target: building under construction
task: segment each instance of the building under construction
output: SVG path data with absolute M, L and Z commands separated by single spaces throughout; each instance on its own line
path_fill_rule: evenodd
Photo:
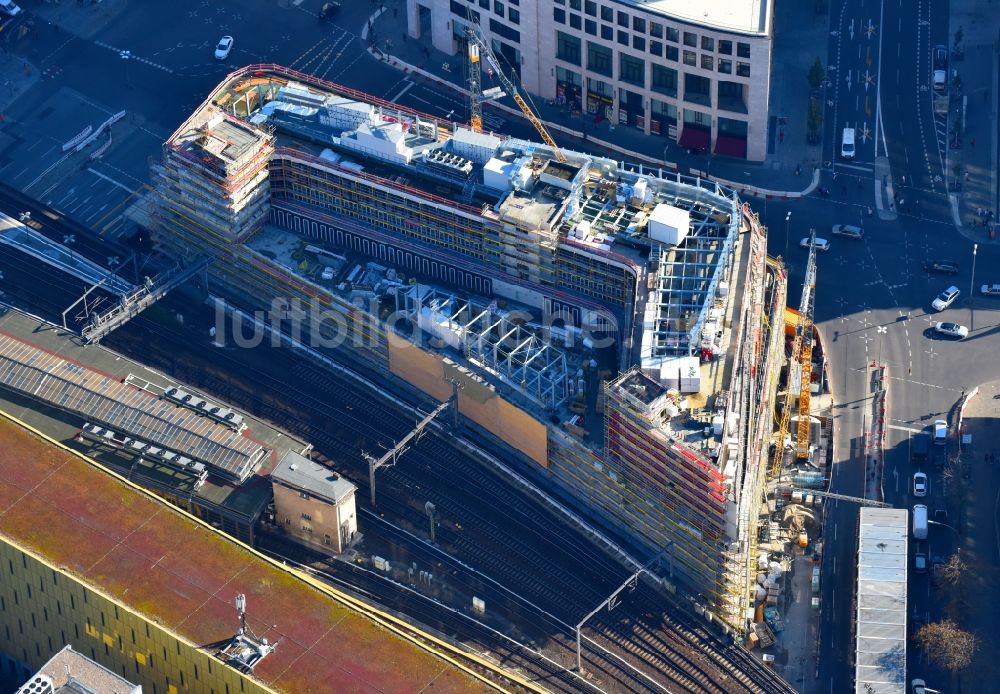
M 156 241 L 177 256 L 210 256 L 209 288 L 232 306 L 250 311 L 277 307 L 283 312 L 271 325 L 294 313 L 313 338 L 312 346 L 397 377 L 442 401 L 459 382 L 458 409 L 486 439 L 520 453 L 533 475 L 574 498 L 578 509 L 646 556 L 662 556 L 663 573 L 738 629 L 744 627 L 779 363 L 783 350 L 784 272 L 766 257 L 766 232 L 737 193 L 709 181 L 470 129 L 281 67 L 249 66 L 231 74 L 165 144 L 156 172 L 158 204 Z

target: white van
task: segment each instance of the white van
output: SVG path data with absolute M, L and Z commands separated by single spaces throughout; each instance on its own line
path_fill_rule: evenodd
M 918 504 L 913 506 L 913 517 L 912 534 L 915 540 L 923 540 L 927 539 L 928 533 L 928 509 L 926 505 Z
M 845 159 L 853 159 L 855 156 L 855 129 L 851 127 L 845 127 L 842 134 L 841 157 Z

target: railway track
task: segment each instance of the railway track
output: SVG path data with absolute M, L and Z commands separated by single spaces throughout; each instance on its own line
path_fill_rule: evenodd
M 534 633 L 544 634 L 554 662 L 565 663 L 573 655 L 573 636 L 569 628 L 628 576 L 623 567 L 488 470 L 431 432 L 397 466 L 380 472 L 379 509 L 415 529 L 424 527 L 423 501 L 434 501 L 446 523 L 439 535 L 440 544 L 459 553 L 472 568 L 494 579 L 496 586 L 456 567 L 451 579 L 470 589 L 489 585 L 499 604 L 507 601 L 521 616 L 534 620 Z M 374 395 L 279 350 L 271 350 L 264 364 L 253 365 L 223 350 L 187 350 L 191 334 L 139 317 L 108 339 L 145 362 L 155 343 L 167 364 L 153 364 L 315 444 L 332 466 L 344 470 L 366 491 L 366 471 L 360 463 L 359 451 L 389 446 L 408 431 L 417 418 Z M 600 690 L 625 691 L 784 692 L 790 689 L 744 650 L 725 643 L 698 622 L 641 584 L 614 614 L 597 617 L 585 631 L 585 665 Z M 45 291 L 18 292 L 18 297 L 54 320 L 80 294 L 77 280 L 45 272 Z M 453 616 L 447 624 L 472 642 L 506 656 L 526 668 L 541 667 L 522 654 Z M 416 617 L 422 620 L 435 619 L 429 606 Z M 541 668 L 537 676 L 565 680 Z M 3 254 L 0 264 L 12 264 L 8 254 Z M 648 676 L 662 683 L 659 687 L 649 685 Z M 291 383 L 309 383 L 309 392 Z M 647 674 L 638 676 L 625 663 Z M 279 379 L 273 373 L 291 374 Z

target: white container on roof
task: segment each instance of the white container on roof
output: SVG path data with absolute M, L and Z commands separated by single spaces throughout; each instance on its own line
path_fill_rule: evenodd
M 502 142 L 501 138 L 485 133 L 478 133 L 470 129 L 457 127 L 451 139 L 451 151 L 472 161 L 477 164 L 482 165 L 490 161 Z
M 489 188 L 500 191 L 506 191 L 511 189 L 513 176 L 518 168 L 517 164 L 495 157 L 489 159 L 483 167 L 483 173 L 484 185 Z
M 648 226 L 649 237 L 653 240 L 672 245 L 680 245 L 685 239 L 689 232 L 690 226 L 690 215 L 688 211 L 663 203 L 658 203 L 650 214 Z

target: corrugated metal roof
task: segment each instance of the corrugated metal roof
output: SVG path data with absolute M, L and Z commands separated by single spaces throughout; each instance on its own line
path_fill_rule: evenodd
M 92 421 L 191 457 L 210 466 L 216 474 L 243 482 L 254 472 L 268 452 L 261 444 L 221 424 L 94 370 L 87 368 L 6 334 L 0 334 L 0 384 Z
M 909 513 L 906 509 L 862 508 L 860 513 L 858 559 L 858 580 L 857 587 L 855 691 L 859 694 L 905 694 L 908 529 Z

